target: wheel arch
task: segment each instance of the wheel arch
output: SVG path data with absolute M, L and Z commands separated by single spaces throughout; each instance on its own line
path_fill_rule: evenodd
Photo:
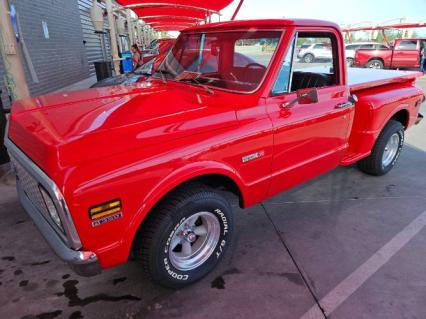
M 408 127 L 410 116 L 408 109 L 404 108 L 396 112 L 390 117 L 386 123 L 387 123 L 391 120 L 395 120 L 399 122 L 403 125 L 406 130 Z
M 209 163 L 193 163 L 185 167 L 175 171 L 164 179 L 152 189 L 150 193 L 143 200 L 138 211 L 133 218 L 125 234 L 124 243 L 130 254 L 135 239 L 147 216 L 151 214 L 154 209 L 158 205 L 172 192 L 191 183 L 201 183 L 214 188 L 222 188 L 233 193 L 238 197 L 240 207 L 244 207 L 245 199 L 245 187 L 240 176 L 236 174 L 234 170 L 224 164 L 208 162 Z

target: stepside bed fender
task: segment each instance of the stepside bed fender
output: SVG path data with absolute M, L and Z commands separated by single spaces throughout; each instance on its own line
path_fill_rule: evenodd
M 402 84 L 394 84 L 365 90 L 358 92 L 354 92 L 358 98 L 352 130 L 349 140 L 349 148 L 348 155 L 342 162 L 343 165 L 349 165 L 370 154 L 378 137 L 385 126 L 394 116 L 400 112 L 407 112 L 408 123 L 403 123 L 404 127 L 409 127 L 413 122 L 413 120 L 417 115 L 415 110 L 417 102 L 422 98 L 422 94 L 421 90 L 412 85 Z

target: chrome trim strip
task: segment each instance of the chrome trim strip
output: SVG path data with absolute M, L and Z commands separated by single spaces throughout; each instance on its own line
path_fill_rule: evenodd
M 72 248 L 76 250 L 80 249 L 82 245 L 64 197 L 63 196 L 60 190 L 54 182 L 27 156 L 9 139 L 7 134 L 5 134 L 5 139 L 4 143 L 11 157 L 21 164 L 25 170 L 48 191 L 55 205 L 62 222 L 68 244 Z M 60 230 L 49 222 L 50 225 L 60 233 Z M 8 126 L 6 131 L 8 133 Z

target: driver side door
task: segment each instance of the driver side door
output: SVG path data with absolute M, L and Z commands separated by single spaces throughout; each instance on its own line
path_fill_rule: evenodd
M 354 107 L 348 100 L 348 90 L 341 78 L 340 66 L 338 56 L 344 56 L 339 52 L 338 38 L 333 32 L 322 33 L 300 32 L 295 35 L 292 45 L 285 58 L 270 97 L 266 98 L 266 109 L 273 123 L 274 131 L 274 154 L 272 168 L 272 179 L 269 195 L 274 195 L 330 170 L 338 166 L 346 149 L 349 135 L 349 124 L 353 115 Z M 322 67 L 307 68 L 293 58 L 297 49 L 297 43 L 304 43 L 308 41 L 319 41 L 319 39 L 329 42 L 332 47 L 333 56 L 331 61 L 324 63 Z M 298 101 L 289 108 L 288 104 L 297 98 L 297 89 L 316 89 L 318 94 L 318 102 L 309 104 L 302 104 Z

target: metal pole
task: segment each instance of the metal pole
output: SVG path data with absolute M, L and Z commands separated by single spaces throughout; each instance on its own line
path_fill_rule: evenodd
M 237 7 L 231 19 L 231 21 L 235 20 L 235 19 L 241 8 L 244 2 L 244 0 L 240 0 L 240 2 Z
M 130 10 L 127 10 L 127 15 L 126 13 L 127 20 L 127 24 L 129 36 L 129 40 L 131 44 L 132 45 L 136 43 L 134 37 L 134 27 L 132 19 L 131 12 Z
M 116 75 L 120 74 L 120 60 L 118 52 L 118 45 L 116 28 L 114 15 L 113 11 L 112 2 L 111 0 L 106 0 L 106 6 L 108 17 L 111 41 L 111 46 L 113 61 L 114 70 Z
M 10 17 L 9 10 L 9 0 L 0 0 L 0 51 L 4 61 L 7 85 L 9 93 L 12 97 L 13 100 L 25 98 L 30 95 L 21 56 L 18 50 L 18 45 Z

